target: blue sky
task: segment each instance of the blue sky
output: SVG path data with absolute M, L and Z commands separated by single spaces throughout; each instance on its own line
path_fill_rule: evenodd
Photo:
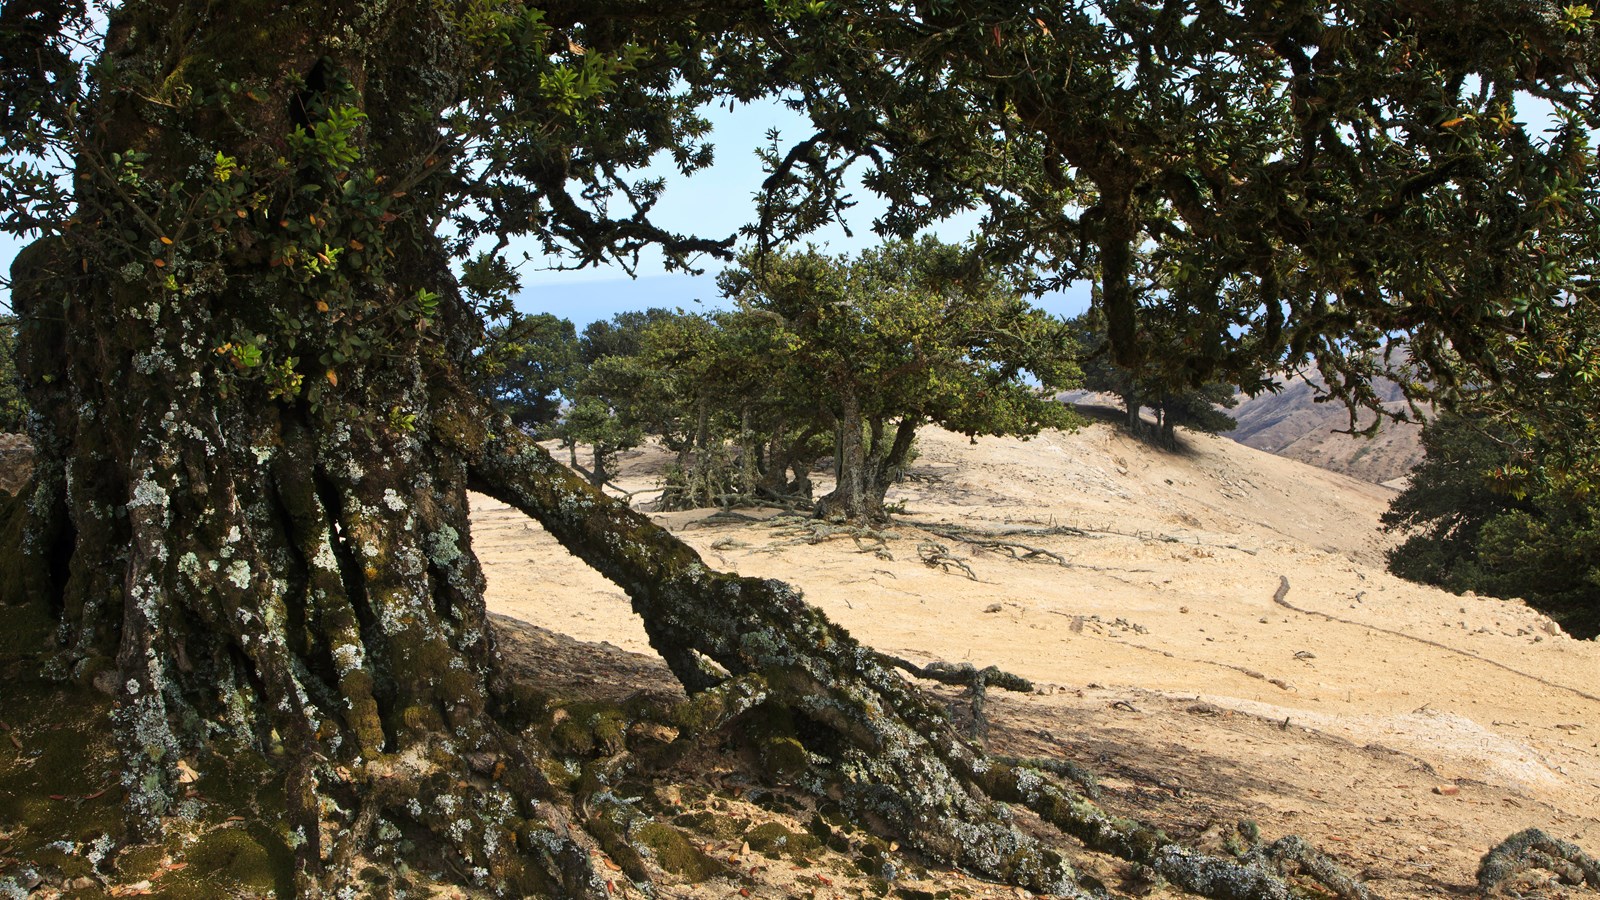
M 729 236 L 753 218 L 754 196 L 764 176 L 754 150 L 765 144 L 767 131 L 777 129 L 784 140 L 793 141 L 807 136 L 804 119 L 775 101 L 710 110 L 716 164 L 686 179 L 668 167 L 645 173 L 665 177 L 669 183 L 654 213 L 657 223 L 668 229 L 710 237 Z M 520 266 L 523 289 L 516 302 L 522 312 L 551 312 L 580 326 L 622 311 L 655 306 L 699 311 L 723 307 L 714 279 L 719 263 L 709 259 L 701 261 L 708 272 L 699 276 L 666 272 L 658 255 L 643 258 L 634 279 L 616 267 L 570 272 L 553 270 L 552 261 L 541 257 L 531 241 L 511 248 L 513 260 L 525 251 L 534 257 Z M 812 236 L 812 240 L 833 252 L 855 252 L 873 245 L 872 220 L 886 208 L 881 200 L 857 184 L 853 197 L 857 202 L 847 222 L 851 234 L 837 224 Z M 1082 283 L 1065 292 L 1038 299 L 1037 304 L 1057 315 L 1076 315 L 1089 305 L 1088 285 Z M 1550 122 L 1549 105 L 1525 96 L 1517 106 L 1524 119 L 1542 125 Z M 977 220 L 971 217 L 945 222 L 936 232 L 944 240 L 957 241 L 967 237 Z M 21 240 L 0 234 L 0 271 L 7 270 Z M 8 306 L 9 292 L 0 288 L 0 305 Z
M 778 129 L 785 141 L 808 137 L 803 118 L 777 103 L 765 102 L 710 110 L 716 149 L 714 165 L 687 179 L 668 166 L 641 174 L 667 178 L 668 187 L 653 213 L 656 223 L 672 231 L 716 238 L 731 235 L 754 218 L 754 196 L 764 176 L 755 149 L 766 144 L 769 129 Z M 520 260 L 524 251 L 533 257 L 518 268 L 524 286 L 516 304 L 524 313 L 547 312 L 572 320 L 580 329 L 589 322 L 608 318 L 618 312 L 656 306 L 696 311 L 724 307 L 714 281 L 720 262 L 703 258 L 704 275 L 667 272 L 658 254 L 644 256 L 633 279 L 617 267 L 560 272 L 552 268 L 554 261 L 542 257 L 531 240 L 510 247 L 512 261 Z M 887 207 L 858 183 L 848 224 L 850 233 L 836 225 L 815 234 L 810 239 L 831 252 L 856 252 L 876 243 L 871 221 Z M 1087 286 L 1082 290 L 1044 298 L 1039 304 L 1053 312 L 1074 315 L 1088 306 Z M 969 236 L 976 218 L 946 223 L 935 232 L 952 243 Z M 25 242 L 0 234 L 0 271 L 8 270 L 12 256 Z M 0 304 L 8 304 L 9 292 L 0 288 Z
M 716 151 L 714 165 L 686 179 L 667 169 L 648 173 L 668 178 L 668 186 L 655 211 L 654 221 L 667 229 L 710 237 L 729 236 L 754 218 L 754 196 L 765 176 L 754 150 L 767 144 L 767 131 L 777 129 L 783 141 L 792 142 L 809 136 L 803 116 L 771 101 L 709 111 Z M 643 260 L 635 280 L 616 268 L 570 272 L 549 271 L 547 261 L 536 258 L 519 269 L 525 287 L 516 304 L 523 312 L 547 312 L 573 321 L 578 326 L 628 310 L 652 307 L 679 308 L 691 311 L 724 308 L 714 280 L 721 263 L 707 258 L 700 263 L 707 271 L 702 276 L 666 272 L 658 255 Z M 885 204 L 857 182 L 852 196 L 856 204 L 843 227 L 834 225 L 808 238 L 831 252 L 857 252 L 878 242 L 871 228 L 873 219 L 886 210 Z M 1039 305 L 1054 313 L 1073 316 L 1087 308 L 1090 296 L 1086 284 L 1081 289 L 1041 298 Z M 934 233 L 953 243 L 968 237 L 978 220 L 973 216 L 944 222 Z M 520 247 L 512 246 L 513 259 L 520 256 Z

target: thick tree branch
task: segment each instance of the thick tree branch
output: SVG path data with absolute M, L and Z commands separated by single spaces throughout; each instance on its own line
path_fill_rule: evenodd
M 876 652 L 861 645 L 781 582 L 732 576 L 709 570 L 692 549 L 643 516 L 596 492 L 515 429 L 504 427 L 482 441 L 470 465 L 470 485 L 537 518 L 562 545 L 628 591 L 653 643 L 692 693 L 701 694 L 718 683 L 698 659 L 711 658 L 749 690 L 818 724 L 831 738 L 808 739 L 810 766 L 838 791 L 847 810 L 860 820 L 880 823 L 930 855 L 1033 890 L 1081 898 L 1073 871 L 1058 851 L 1017 831 L 995 801 L 1025 804 L 1047 821 L 1093 848 L 1145 864 L 1185 890 L 1222 900 L 1287 900 L 1282 861 L 1272 856 L 1235 860 L 1203 854 L 1178 844 L 1149 825 L 1111 815 L 1076 791 L 1060 786 L 1041 768 L 1003 765 L 957 734 L 945 710 L 895 674 Z M 1343 898 L 1365 900 L 1363 888 L 1308 872 Z

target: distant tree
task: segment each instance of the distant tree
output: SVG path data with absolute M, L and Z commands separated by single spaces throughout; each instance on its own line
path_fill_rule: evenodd
M 1389 570 L 1401 577 L 1460 593 L 1469 590 L 1497 597 L 1520 598 L 1554 618 L 1568 632 L 1581 637 L 1600 636 L 1600 509 L 1594 495 L 1542 479 L 1528 480 L 1518 472 L 1529 441 L 1527 434 L 1487 416 L 1446 413 L 1424 427 L 1421 437 L 1427 456 L 1382 518 L 1385 530 L 1408 536 L 1388 553 Z
M 1160 393 L 1152 404 L 1156 410 L 1163 440 L 1170 445 L 1175 441 L 1175 427 L 1181 425 L 1191 430 L 1212 434 L 1224 433 L 1237 427 L 1237 421 L 1223 410 L 1238 406 L 1237 394 L 1233 386 L 1219 382 L 1208 382 L 1196 387 L 1180 388 Z
M 644 310 L 618 312 L 610 320 L 598 320 L 587 325 L 582 332 L 579 356 L 583 365 L 591 365 L 599 359 L 610 356 L 627 357 L 636 356 L 641 352 L 645 333 L 652 325 L 677 318 L 685 314 L 666 309 L 653 307 Z
M 1128 369 L 1115 363 L 1111 356 L 1105 332 L 1103 316 L 1095 308 L 1091 309 L 1069 321 L 1081 353 L 1079 364 L 1083 374 L 1083 388 L 1098 393 L 1111 394 L 1121 398 L 1127 428 L 1131 431 L 1139 430 L 1142 422 L 1141 415 L 1145 400 L 1136 386 L 1136 379 Z
M 724 504 L 737 498 L 808 498 L 811 463 L 829 451 L 822 434 L 831 430 L 819 424 L 814 399 L 796 389 L 808 379 L 792 365 L 790 337 L 773 327 L 771 317 L 745 312 L 690 314 L 651 310 L 644 314 L 626 313 L 586 329 L 583 357 L 593 359 L 576 385 L 574 397 L 598 397 L 623 427 L 655 437 L 678 458 L 664 476 L 660 509 L 685 509 Z M 596 421 L 592 410 L 583 420 L 591 428 Z M 577 434 L 573 428 L 562 428 L 561 434 Z
M 529 429 L 550 424 L 559 417 L 563 400 L 573 393 L 580 371 L 580 346 L 574 326 L 569 320 L 542 313 L 531 316 L 519 316 L 489 329 L 484 350 L 480 357 L 480 368 L 483 390 L 498 410 L 506 415 L 518 426 Z
M 638 357 L 644 346 L 644 335 L 653 324 L 676 319 L 683 314 L 657 308 L 640 311 L 624 311 L 609 319 L 590 323 L 572 346 L 573 360 L 563 390 L 570 405 L 560 419 L 548 431 L 566 446 L 572 465 L 578 469 L 577 449 L 580 444 L 590 447 L 591 464 L 585 476 L 597 487 L 613 480 L 616 455 L 643 442 L 646 433 L 664 433 L 673 428 L 666 413 L 664 386 L 647 371 Z
M 1064 388 L 1079 383 L 1071 338 L 1065 325 L 1026 303 L 1014 281 L 976 265 L 961 249 L 930 239 L 892 242 L 851 259 L 811 251 L 744 257 L 741 267 L 725 273 L 721 284 L 742 310 L 785 336 L 784 366 L 795 410 L 818 414 L 833 430 L 837 480 L 835 491 L 818 501 L 818 512 L 856 519 L 882 519 L 885 493 L 908 461 L 917 429 L 930 422 L 967 434 L 1032 435 L 1044 427 L 1068 425 L 1074 418 L 1029 379 L 1029 373 L 1046 388 Z
M 646 330 L 637 362 L 648 378 L 648 387 L 636 394 L 645 408 L 637 414 L 678 458 L 664 478 L 661 508 L 681 509 L 720 505 L 733 496 L 753 496 L 756 489 L 760 437 L 751 411 L 777 388 L 766 378 L 773 370 L 771 346 L 749 342 L 750 334 L 739 328 L 737 320 L 725 314 L 684 315 L 655 322 Z
M 583 468 L 576 464 L 576 447 L 581 444 L 590 446 L 591 452 L 591 466 L 585 474 L 592 485 L 599 487 L 611 482 L 615 475 L 615 459 L 620 452 L 638 446 L 643 440 L 643 432 L 638 426 L 624 421 L 600 394 L 580 392 L 577 399 L 552 429 L 552 433 L 564 443 L 573 455 L 574 468 Z
M 0 432 L 23 432 L 26 425 L 26 404 L 22 394 L 16 363 L 18 320 L 12 316 L 0 316 Z

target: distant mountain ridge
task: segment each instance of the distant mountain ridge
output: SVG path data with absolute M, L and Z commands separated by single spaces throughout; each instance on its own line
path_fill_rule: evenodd
M 1239 395 L 1239 405 L 1228 412 L 1238 421 L 1238 427 L 1225 435 L 1248 446 L 1371 482 L 1397 486 L 1423 458 L 1419 424 L 1386 422 L 1378 434 L 1371 438 L 1341 433 L 1350 429 L 1348 410 L 1336 401 L 1316 402 L 1324 384 L 1317 377 L 1296 376 L 1285 381 L 1280 391 L 1264 393 L 1254 398 Z M 1383 378 L 1372 385 L 1387 411 L 1400 412 L 1408 408 L 1399 385 Z M 1372 423 L 1372 412 L 1360 416 L 1362 426 Z
M 1347 410 L 1338 401 L 1317 402 L 1324 385 L 1318 377 L 1294 376 L 1283 381 L 1281 389 L 1252 398 L 1239 393 L 1237 407 L 1226 411 L 1238 422 L 1236 429 L 1221 434 L 1249 447 L 1373 483 L 1401 489 L 1407 476 L 1423 459 L 1419 424 L 1387 422 L 1376 436 L 1369 438 L 1343 433 L 1351 429 Z M 1062 393 L 1058 398 L 1087 410 L 1099 407 L 1120 408 L 1121 400 L 1114 395 L 1079 390 Z M 1386 410 L 1397 413 L 1409 409 L 1398 384 L 1382 378 L 1373 385 Z M 1370 424 L 1374 415 L 1369 412 L 1360 415 L 1361 426 Z

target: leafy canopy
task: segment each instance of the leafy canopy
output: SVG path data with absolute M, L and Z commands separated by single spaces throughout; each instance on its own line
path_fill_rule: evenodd
M 741 315 L 771 328 L 781 346 L 782 380 L 799 404 L 831 418 L 840 416 L 840 397 L 853 395 L 867 419 L 930 421 L 966 434 L 1029 434 L 1064 421 L 1061 408 L 1046 398 L 1040 389 L 1074 386 L 1079 378 L 1070 334 L 1062 324 L 1027 303 L 1015 282 L 979 264 L 959 248 L 926 237 L 919 241 L 893 241 L 853 258 L 828 256 L 814 250 L 747 257 L 720 278 L 724 291 L 738 303 Z
M 475 0 L 448 7 L 450 43 L 430 62 L 453 91 L 440 116 L 400 126 L 436 130 L 438 151 L 405 172 L 360 155 L 375 115 L 330 69 L 307 122 L 286 134 L 250 131 L 253 97 L 285 95 L 295 85 L 262 83 L 247 59 L 205 58 L 183 80 L 77 62 L 98 38 L 84 5 L 66 0 L 7 3 L 3 19 L 5 177 L 0 182 L 5 228 L 17 233 L 64 233 L 87 201 L 148 211 L 150 234 L 102 248 L 105 263 L 180 296 L 225 275 L 229 245 L 207 235 L 237 212 L 259 231 L 256 251 L 275 264 L 255 293 L 303 297 L 220 339 L 242 370 L 285 399 L 310 394 L 429 322 L 435 306 L 426 291 L 374 295 L 400 242 L 380 226 L 388 216 L 450 224 L 450 250 L 485 276 L 465 279 L 485 316 L 506 312 L 508 241 L 523 235 L 580 266 L 633 261 L 645 246 L 662 247 L 670 266 L 731 254 L 734 236 L 674 235 L 649 220 L 663 184 L 637 173 L 659 156 L 688 173 L 711 161 L 703 107 L 775 96 L 807 114 L 810 133 L 772 141 L 751 234 L 769 248 L 836 218 L 849 203 L 846 167 L 860 165 L 867 187 L 890 201 L 877 229 L 902 238 L 953 212 L 982 214 L 980 249 L 993 263 L 1029 262 L 1045 285 L 1092 277 L 1116 361 L 1162 366 L 1193 385 L 1219 380 L 1248 386 L 1279 366 L 1320 365 L 1333 392 L 1351 403 L 1377 404 L 1367 385 L 1388 348 L 1403 349 L 1409 384 L 1443 392 L 1486 382 L 1534 392 L 1543 377 L 1593 378 L 1597 363 L 1591 278 L 1600 216 L 1591 133 L 1600 123 L 1594 89 L 1600 45 L 1590 7 L 1547 0 L 1098 1 L 1025 8 L 995 0 L 786 0 L 665 6 L 622 1 L 508 6 Z M 115 147 L 86 172 L 109 190 L 75 195 L 45 161 L 85 144 L 80 102 L 108 84 L 159 101 L 160 116 L 221 116 L 243 128 L 238 148 L 191 147 L 192 165 L 145 172 L 139 153 Z M 1552 103 L 1558 122 L 1548 133 L 1517 120 L 1516 101 L 1529 95 Z M 177 231 L 191 236 L 169 267 L 153 266 L 146 240 Z M 1162 291 L 1138 289 L 1142 256 L 1163 271 Z M 1550 429 L 1573 429 L 1573 417 L 1548 404 Z M 132 21 L 149 12 L 134 2 L 118 8 Z M 284 229 L 257 219 L 284 209 Z

